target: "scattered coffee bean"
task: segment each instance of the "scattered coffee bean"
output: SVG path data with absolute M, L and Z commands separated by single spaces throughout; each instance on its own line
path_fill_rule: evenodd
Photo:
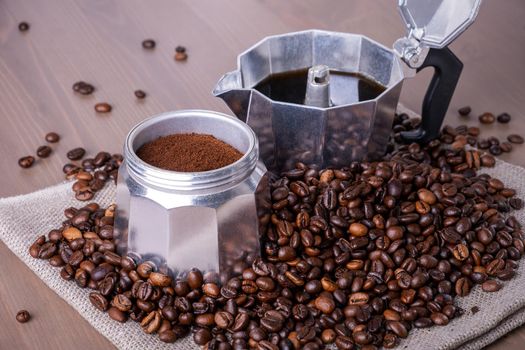
M 74 83 L 73 87 L 72 87 L 74 91 L 79 93 L 83 95 L 89 95 L 93 93 L 95 89 L 93 85 L 89 83 L 87 83 L 83 81 L 79 81 L 75 83 Z
M 156 42 L 152 39 L 147 39 L 142 42 L 142 47 L 145 49 L 154 49 L 156 45 Z
M 31 167 L 34 163 L 35 159 L 33 156 L 27 156 L 20 158 L 18 161 L 19 166 L 23 168 L 27 168 Z
M 28 31 L 30 27 L 29 23 L 28 23 L 24 21 L 25 22 L 20 22 L 18 26 L 18 28 L 20 32 L 24 32 Z
M 513 147 L 511 143 L 507 142 L 503 142 L 499 145 L 502 152 L 506 152 L 507 153 L 512 151 Z
M 495 119 L 495 117 L 492 113 L 486 112 L 479 116 L 479 121 L 483 124 L 490 124 L 494 123 Z
M 113 107 L 109 104 L 105 102 L 100 102 L 102 103 L 97 103 L 94 107 L 95 111 L 98 113 L 107 113 L 111 112 L 112 108 Z
M 60 140 L 60 136 L 56 133 L 54 132 L 50 132 L 45 135 L 45 140 L 50 143 L 55 143 L 59 141 Z
M 507 137 L 507 139 L 508 141 L 515 144 L 523 144 L 524 142 L 524 140 L 522 136 L 516 134 L 512 134 Z
M 142 90 L 136 90 L 134 93 L 135 97 L 139 99 L 144 99 L 146 97 L 146 93 Z
M 16 315 L 16 320 L 20 323 L 25 323 L 29 321 L 31 317 L 30 313 L 26 310 L 20 310 L 22 311 L 18 311 Z
M 80 147 L 76 148 L 75 148 L 67 152 L 67 158 L 71 160 L 78 160 L 82 158 L 85 154 L 85 149 Z
M 187 57 L 186 48 L 183 46 L 177 46 L 175 49 L 175 55 L 174 57 L 176 61 L 183 61 L 187 59 Z
M 38 147 L 38 148 L 36 152 L 37 156 L 41 158 L 47 158 L 52 153 L 52 149 L 49 146 L 45 145 Z
M 466 116 L 470 114 L 471 112 L 471 107 L 469 106 L 463 106 L 465 107 L 461 107 L 458 111 L 458 113 L 462 116 Z
M 511 118 L 511 116 L 507 113 L 503 113 L 497 116 L 497 120 L 499 123 L 503 123 L 505 124 L 510 122 Z

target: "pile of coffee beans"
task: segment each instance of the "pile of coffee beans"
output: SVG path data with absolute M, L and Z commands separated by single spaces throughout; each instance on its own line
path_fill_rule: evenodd
M 173 281 L 168 272 L 151 261 L 140 261 L 138 257 L 117 255 L 113 229 L 114 206 L 104 209 L 93 203 L 79 209 L 69 208 L 65 210 L 66 219 L 60 228 L 38 238 L 29 250 L 31 256 L 48 260 L 51 265 L 61 268 L 61 276 L 67 280 L 74 280 L 79 287 L 92 289 L 90 302 L 117 322 L 137 321 L 148 334 L 157 333 L 161 341 L 172 342 L 191 333 L 195 342 L 210 349 L 320 349 L 331 343 L 340 349 L 362 349 L 393 348 L 414 329 L 446 324 L 464 312 L 454 304 L 454 297 L 467 295 L 477 283 L 484 292 L 496 292 L 513 276 L 524 251 L 524 235 L 517 220 L 509 212 L 522 208 L 523 202 L 499 180 L 476 172 L 481 166 L 494 166 L 495 160 L 491 155 L 434 140 L 423 146 L 415 144 L 399 146 L 381 162 L 353 163 L 346 168 L 317 170 L 302 164 L 284 174 L 272 183 L 272 218 L 262 242 L 264 256 L 237 270 L 237 274 L 221 286 L 213 276 L 206 276 L 194 269 L 183 279 Z M 399 115 L 406 128 L 417 126 L 417 122 Z M 444 132 L 441 138 L 450 139 L 450 133 Z
M 79 164 L 75 163 L 66 163 L 63 167 L 63 172 L 68 180 L 75 180 L 72 187 L 76 199 L 82 201 L 87 201 L 93 198 L 95 193 L 103 188 L 108 181 L 112 180 L 116 183 L 118 173 L 118 169 L 123 160 L 122 154 L 111 154 L 102 150 L 93 158 L 85 158 Z M 66 154 L 69 159 L 74 161 L 82 159 L 86 153 L 84 149 L 79 147 L 71 150 Z

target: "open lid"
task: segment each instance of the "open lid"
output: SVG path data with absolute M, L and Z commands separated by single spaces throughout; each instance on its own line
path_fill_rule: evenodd
M 432 48 L 442 48 L 448 45 L 470 25 L 473 23 L 478 13 L 481 0 L 399 0 L 399 9 L 408 30 L 407 37 L 418 40 L 420 46 Z

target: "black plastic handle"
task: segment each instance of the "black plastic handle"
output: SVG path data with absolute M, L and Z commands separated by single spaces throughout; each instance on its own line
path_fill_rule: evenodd
M 427 67 L 434 67 L 435 71 L 424 98 L 422 110 L 422 121 L 419 128 L 411 131 L 406 131 L 401 133 L 402 139 L 406 142 L 418 142 L 423 143 L 438 137 L 443 120 L 447 111 L 463 68 L 463 64 L 452 52 L 448 47 L 440 49 L 430 49 L 422 66 L 417 69 L 417 72 Z

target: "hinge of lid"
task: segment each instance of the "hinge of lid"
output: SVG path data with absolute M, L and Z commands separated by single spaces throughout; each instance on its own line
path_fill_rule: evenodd
M 420 67 L 423 63 L 425 59 L 428 52 L 428 47 L 422 47 L 420 41 L 424 35 L 424 28 L 410 28 L 407 36 L 399 39 L 394 43 L 393 47 L 396 52 L 406 64 L 410 67 L 415 69 Z

